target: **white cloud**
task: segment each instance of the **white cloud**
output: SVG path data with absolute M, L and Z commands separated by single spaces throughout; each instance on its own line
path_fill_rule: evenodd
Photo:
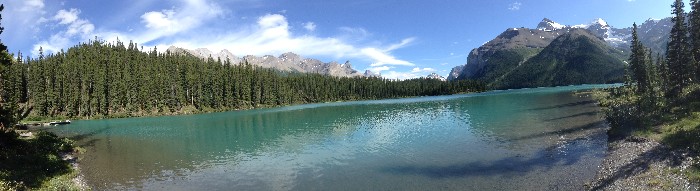
M 414 68 L 410 71 L 413 73 L 428 72 L 434 72 L 438 70 L 431 68 L 422 68 L 422 69 L 418 67 Z
M 124 40 L 132 40 L 140 45 L 144 45 L 146 50 L 157 45 L 161 51 L 172 45 L 190 49 L 207 48 L 215 52 L 226 49 L 238 56 L 251 55 L 277 55 L 287 52 L 292 52 L 309 57 L 320 56 L 333 57 L 339 59 L 355 59 L 370 63 L 375 71 L 387 71 L 397 66 L 415 66 L 411 62 L 395 57 L 391 52 L 414 43 L 415 38 L 406 38 L 396 43 L 387 45 L 376 41 L 367 42 L 366 38 L 372 35 L 367 30 L 360 28 L 341 27 L 338 36 L 322 37 L 309 34 L 294 34 L 286 17 L 279 14 L 269 14 L 258 17 L 253 24 L 238 24 L 233 28 L 217 28 L 222 26 L 218 19 L 223 13 L 219 6 L 206 0 L 181 0 L 181 4 L 166 10 L 144 12 L 140 18 L 143 27 L 129 28 L 135 30 L 126 32 L 96 28 L 89 20 L 80 18 L 80 10 L 72 9 L 59 11 L 48 21 L 55 21 L 65 28 L 56 33 L 49 38 L 34 45 L 34 54 L 38 53 L 38 47 L 43 46 L 45 53 L 58 51 L 62 48 L 67 48 L 80 42 L 86 42 L 96 36 L 109 42 L 114 41 L 118 38 Z M 318 28 L 314 22 L 306 22 L 297 27 L 302 27 L 308 31 L 313 31 Z M 216 27 L 208 27 L 212 22 Z
M 59 10 L 55 16 L 54 15 L 54 20 L 56 20 L 60 21 L 59 24 L 68 24 L 72 23 L 78 19 L 78 15 L 80 14 L 80 11 L 74 8 L 72 9 L 70 9 L 70 11 L 63 10 Z
M 166 37 L 185 32 L 199 27 L 204 23 L 223 14 L 223 10 L 216 4 L 208 2 L 205 0 L 182 0 L 182 4 L 179 9 L 172 9 L 157 11 L 152 11 L 144 13 L 141 17 L 142 21 L 148 30 L 136 35 L 135 41 L 145 43 L 164 37 Z
M 43 0 L 24 0 L 24 4 L 21 6 L 19 10 L 24 11 L 36 11 L 39 9 L 43 9 L 45 5 L 44 4 Z
M 394 67 L 386 66 L 381 66 L 377 67 L 373 67 L 366 70 L 369 70 L 375 73 L 381 73 L 382 71 L 386 71 L 391 69 Z
M 361 39 L 365 39 L 371 36 L 372 34 L 365 29 L 364 28 L 354 27 L 339 27 L 338 29 L 341 33 L 340 37 L 344 39 L 352 40 Z
M 9 38 L 2 38 L 3 43 L 9 45 L 10 51 L 14 52 L 20 49 L 30 49 L 31 43 L 35 42 L 42 29 L 40 23 L 48 19 L 42 19 L 46 13 L 44 2 L 43 0 L 15 0 L 11 1 L 1 1 L 5 8 L 2 13 L 4 16 L 2 19 L 2 25 L 5 29 L 2 35 Z
M 308 22 L 304 24 L 304 28 L 308 31 L 311 32 L 315 31 L 316 27 L 315 23 L 313 22 Z
M 414 38 L 406 38 L 408 39 L 404 39 L 399 43 L 390 45 L 389 47 L 384 50 L 386 51 L 390 51 L 404 47 L 409 44 L 413 42 L 416 39 Z
M 57 21 L 58 26 L 66 26 L 64 30 L 50 36 L 48 40 L 43 40 L 38 43 L 33 45 L 32 55 L 39 55 L 39 48 L 43 49 L 44 54 L 60 52 L 60 50 L 68 47 L 74 45 L 75 41 L 87 41 L 93 33 L 95 28 L 91 22 L 85 19 L 79 18 L 80 10 L 76 9 L 71 9 L 69 10 L 60 10 L 49 20 L 46 19 L 42 22 Z
M 422 76 L 412 72 L 403 72 L 391 71 L 387 71 L 389 72 L 381 73 L 382 77 L 389 79 L 397 79 L 402 80 L 407 79 L 418 78 Z
M 520 10 L 520 9 L 522 5 L 523 4 L 519 2 L 515 2 L 510 4 L 509 5 L 508 9 L 512 11 L 515 11 Z
M 145 13 L 140 17 L 144 20 L 142 20 L 146 25 L 146 27 L 151 28 L 161 29 L 170 27 L 174 27 L 173 24 L 172 18 L 175 12 L 172 10 L 164 10 L 159 12 L 155 11 Z
M 374 72 L 385 71 L 387 72 L 381 72 L 381 76 L 388 79 L 397 79 L 402 80 L 415 78 L 424 77 L 431 73 L 437 72 L 437 70 L 433 68 L 427 68 L 429 67 L 424 68 L 416 67 L 406 72 L 402 72 L 393 70 L 389 71 L 391 69 L 393 69 L 393 67 L 383 66 L 381 67 L 376 67 L 368 69 Z
M 376 66 L 393 65 L 409 66 L 413 66 L 416 65 L 407 61 L 401 60 L 400 60 L 389 54 L 385 51 L 370 47 L 371 48 L 365 48 L 361 49 L 361 53 L 373 59 L 374 63 L 371 64 L 371 66 L 376 67 Z

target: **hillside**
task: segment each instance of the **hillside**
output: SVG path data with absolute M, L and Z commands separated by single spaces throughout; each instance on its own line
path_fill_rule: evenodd
M 451 75 L 450 79 L 471 79 L 487 81 L 491 81 L 497 77 L 502 75 L 508 72 L 512 65 L 519 63 L 537 54 L 541 49 L 545 47 L 563 32 L 548 31 L 522 28 L 510 28 L 492 40 L 480 47 L 471 51 L 468 57 L 468 62 L 457 76 Z
M 571 31 L 557 38 L 535 56 L 514 68 L 507 74 L 490 82 L 491 87 L 499 89 L 533 87 L 570 85 L 581 84 L 593 84 L 621 82 L 624 75 L 624 54 L 620 51 L 608 46 L 603 39 L 598 38 L 588 31 L 583 29 L 572 29 Z

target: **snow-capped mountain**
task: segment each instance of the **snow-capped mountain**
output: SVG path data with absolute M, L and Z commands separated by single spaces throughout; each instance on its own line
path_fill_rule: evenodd
M 629 50 L 630 43 L 631 39 L 632 27 L 616 28 L 610 25 L 603 18 L 597 18 L 587 24 L 569 25 L 563 25 L 546 18 L 544 18 L 537 26 L 536 30 L 549 31 L 565 30 L 573 28 L 580 28 L 587 29 L 598 37 L 602 38 L 611 46 L 619 49 L 625 51 Z M 643 44 L 658 53 L 664 53 L 667 41 L 671 26 L 671 18 L 667 18 L 663 19 L 650 19 L 639 25 L 638 33 Z
M 545 30 L 549 31 L 562 29 L 566 27 L 566 26 L 555 22 L 547 18 L 545 18 L 537 25 L 536 29 L 541 30 Z
M 283 71 L 307 73 L 316 73 L 326 75 L 342 77 L 350 77 L 365 76 L 353 68 L 349 61 L 341 64 L 334 62 L 325 63 L 316 59 L 304 58 L 294 53 L 288 52 L 277 57 L 270 55 L 266 55 L 261 57 L 250 55 L 240 58 L 231 53 L 227 50 L 223 50 L 218 53 L 214 53 L 206 48 L 200 48 L 192 50 L 171 46 L 166 50 L 172 53 L 179 54 L 189 54 L 204 59 L 212 58 L 216 60 L 218 59 L 225 63 L 227 59 L 230 64 L 239 64 L 245 62 L 255 66 L 259 66 L 265 68 L 271 68 Z
M 425 78 L 430 79 L 435 79 L 443 81 L 446 81 L 446 78 L 436 73 L 432 73 L 430 74 Z

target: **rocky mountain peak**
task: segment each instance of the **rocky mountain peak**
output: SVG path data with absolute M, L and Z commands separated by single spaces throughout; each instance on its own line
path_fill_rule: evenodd
M 443 81 L 447 81 L 445 80 L 447 79 L 442 76 L 436 73 L 432 73 L 430 74 L 425 78 L 430 79 L 435 79 Z
M 344 64 L 340 65 L 342 66 L 340 67 L 347 68 L 351 69 L 352 67 L 352 66 L 349 60 L 347 60 Z
M 565 28 L 566 26 L 555 22 L 547 18 L 545 18 L 538 24 L 536 29 L 541 30 L 551 31 Z
M 370 71 L 372 70 L 367 70 L 364 72 L 364 76 L 367 77 L 381 77 L 381 74 Z
M 598 19 L 594 19 L 586 28 L 590 30 L 593 29 L 605 29 L 610 28 L 610 25 L 604 20 L 600 18 L 596 18 Z
M 279 56 L 279 59 L 282 60 L 301 60 L 301 57 L 300 56 L 296 54 L 291 52 L 286 52 L 288 53 L 284 53 Z

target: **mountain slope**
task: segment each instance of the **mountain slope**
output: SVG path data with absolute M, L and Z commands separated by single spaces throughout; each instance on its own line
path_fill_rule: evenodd
M 564 32 L 556 31 L 539 30 L 523 28 L 510 28 L 492 40 L 478 48 L 471 51 L 468 57 L 468 64 L 461 69 L 461 73 L 457 75 L 450 74 L 449 79 L 473 79 L 486 81 L 490 81 L 497 77 L 507 73 L 507 69 L 514 65 L 519 63 L 537 54 L 543 48 L 547 46 L 550 42 Z
M 611 47 L 602 39 L 595 36 L 589 31 L 582 29 L 572 29 L 571 31 L 558 37 L 538 54 L 512 70 L 511 72 L 501 78 L 491 82 L 491 86 L 498 89 L 531 87 L 554 86 L 580 84 L 589 84 L 621 82 L 624 74 L 624 64 L 622 61 L 625 57 L 622 52 Z

